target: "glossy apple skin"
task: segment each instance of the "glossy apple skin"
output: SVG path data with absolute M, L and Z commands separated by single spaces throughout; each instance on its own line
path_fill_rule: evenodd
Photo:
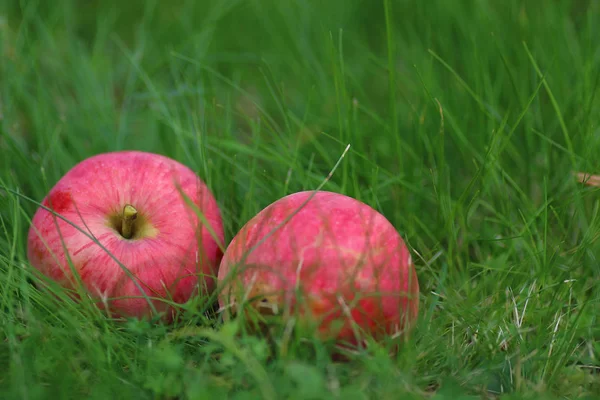
M 226 250 L 219 269 L 218 277 L 224 288 L 218 296 L 221 309 L 235 312 L 243 295 L 247 300 L 246 307 L 250 306 L 262 314 L 282 314 L 286 307 L 302 319 L 310 318 L 321 338 L 357 345 L 367 335 L 379 339 L 386 335 L 402 335 L 412 327 L 418 313 L 419 301 L 419 287 L 415 268 L 408 250 L 400 235 L 385 217 L 369 206 L 353 198 L 336 193 L 320 191 L 283 226 L 265 239 L 268 233 L 290 217 L 315 192 L 305 191 L 286 196 L 268 206 L 248 222 L 233 239 Z M 301 299 L 294 293 L 301 293 Z
M 187 205 L 179 190 L 183 191 L 204 214 L 220 242 L 224 239 L 222 222 L 218 204 L 205 184 L 191 169 L 172 159 L 158 154 L 135 151 L 122 151 L 100 154 L 86 159 L 75 166 L 59 180 L 44 199 L 42 203 L 95 237 L 111 253 L 135 276 L 147 295 L 180 303 L 186 302 L 199 287 L 207 293 L 214 291 L 216 275 L 222 252 L 206 227 L 201 224 L 193 208 Z M 151 309 L 145 298 L 120 265 L 96 243 L 70 224 L 40 207 L 34 215 L 28 236 L 28 257 L 30 264 L 48 277 L 71 289 L 75 287 L 76 283 L 63 248 L 67 250 L 72 263 L 88 292 L 101 308 L 108 308 L 115 317 L 150 317 Z M 109 223 L 109 216 L 121 212 L 125 204 L 132 204 L 152 228 L 147 237 L 126 239 Z M 156 299 L 152 304 L 170 320 L 173 308 Z M 133 299 L 111 299 L 131 296 L 141 297 Z

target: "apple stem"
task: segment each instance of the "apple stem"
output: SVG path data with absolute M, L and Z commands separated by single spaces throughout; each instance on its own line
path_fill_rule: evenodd
M 137 210 L 131 204 L 126 204 L 123 209 L 121 232 L 122 236 L 127 239 L 131 238 L 133 234 L 133 224 L 137 217 Z

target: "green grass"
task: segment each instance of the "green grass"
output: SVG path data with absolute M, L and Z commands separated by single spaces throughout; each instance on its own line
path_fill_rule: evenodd
M 600 3 L 592 0 L 533 2 L 479 0 L 449 1 L 310 1 L 242 0 L 201 2 L 25 0 L 0 3 L 0 171 L 0 257 L 0 399 L 72 398 L 187 399 L 249 398 L 318 399 L 477 398 L 576 398 L 600 393 L 600 242 L 600 191 L 576 184 L 571 171 L 600 172 L 600 24 Z M 58 179 L 77 162 L 96 153 L 134 148 L 169 155 L 194 169 L 211 187 L 222 209 L 227 241 L 259 210 L 288 193 L 318 187 L 349 143 L 351 148 L 324 189 L 349 194 L 375 207 L 393 223 L 414 253 L 421 290 L 421 316 L 411 339 L 395 357 L 375 346 L 344 363 L 330 362 L 330 345 L 316 342 L 269 345 L 260 335 L 236 334 L 236 324 L 223 324 L 203 299 L 191 301 L 186 319 L 172 326 L 142 322 L 113 323 L 87 305 L 51 298 L 35 288 L 26 255 L 26 233 L 37 204 Z

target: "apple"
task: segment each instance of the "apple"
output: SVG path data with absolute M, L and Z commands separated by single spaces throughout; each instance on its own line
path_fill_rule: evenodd
M 369 337 L 379 340 L 385 336 L 401 336 L 409 330 L 417 317 L 419 304 L 419 287 L 415 268 L 405 243 L 392 224 L 381 214 L 366 204 L 348 196 L 326 191 L 303 191 L 286 196 L 269 205 L 244 225 L 226 249 L 219 268 L 218 279 L 222 288 L 219 292 L 219 305 L 226 320 L 243 311 L 248 315 L 254 314 L 264 321 L 270 317 L 314 328 L 318 338 L 334 340 L 338 344 L 360 345 Z
M 168 320 L 173 317 L 175 308 L 167 303 L 183 304 L 199 290 L 209 294 L 214 290 L 217 269 L 222 255 L 219 243 L 223 243 L 224 235 L 219 207 L 208 187 L 191 169 L 172 159 L 158 154 L 138 151 L 121 151 L 95 155 L 77 164 L 60 179 L 41 203 L 59 216 L 40 206 L 35 214 L 28 234 L 28 257 L 30 264 L 48 278 L 73 291 L 78 283 L 77 274 L 85 291 L 100 307 L 116 317 L 151 317 L 150 298 L 155 310 Z M 210 229 L 198 218 L 198 210 L 204 215 Z

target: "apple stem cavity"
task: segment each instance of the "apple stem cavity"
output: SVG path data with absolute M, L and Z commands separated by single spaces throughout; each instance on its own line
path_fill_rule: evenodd
M 126 204 L 123 209 L 122 217 L 121 234 L 124 238 L 129 239 L 133 236 L 134 232 L 133 231 L 133 226 L 138 214 L 136 208 L 129 204 Z

